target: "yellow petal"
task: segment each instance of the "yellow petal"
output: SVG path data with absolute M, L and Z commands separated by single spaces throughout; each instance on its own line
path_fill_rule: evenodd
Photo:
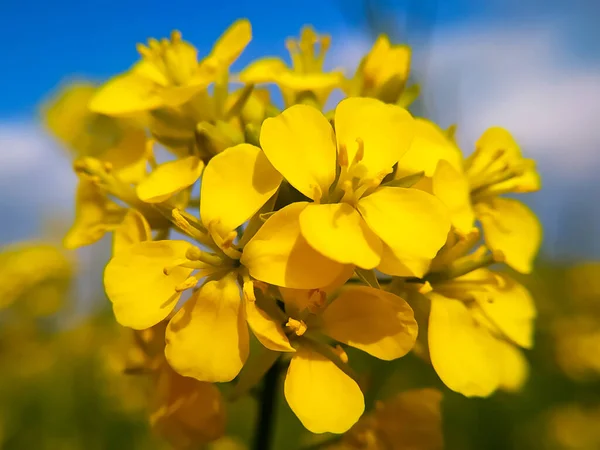
M 252 30 L 250 22 L 246 19 L 239 19 L 230 26 L 217 41 L 214 46 L 209 57 L 215 59 L 222 68 L 226 69 L 234 63 L 252 39 Z
M 104 284 L 107 296 L 111 300 L 116 318 L 121 325 L 136 329 L 146 329 L 165 319 L 174 308 L 180 296 L 175 287 L 180 284 L 188 277 L 192 270 L 175 266 L 166 276 L 163 270 L 167 266 L 171 266 L 173 262 L 184 258 L 186 251 L 193 246 L 185 241 L 145 241 L 133 245 L 120 251 L 109 261 L 104 273 Z
M 290 344 L 289 340 L 285 334 L 281 325 L 272 319 L 261 309 L 257 306 L 255 301 L 246 301 L 246 311 L 248 324 L 257 338 L 264 346 L 270 350 L 282 352 L 295 352 L 295 350 Z
M 495 275 L 499 281 L 498 286 L 493 286 L 490 292 L 482 296 L 476 296 L 478 303 L 485 314 L 502 333 L 511 340 L 522 347 L 529 348 L 533 347 L 533 322 L 536 315 L 536 309 L 532 297 L 526 288 L 506 275 L 499 273 Z M 468 280 L 468 277 L 461 277 L 456 280 Z M 481 272 L 490 272 L 482 268 Z
M 344 373 L 332 362 L 320 354 L 302 346 L 291 360 L 287 373 L 284 386 L 285 397 L 290 407 L 305 427 L 313 433 L 343 433 L 358 421 L 364 410 L 364 398 L 361 390 L 354 380 Z
M 125 216 L 123 221 L 115 231 L 113 235 L 113 256 L 120 252 L 139 242 L 150 240 L 152 238 L 150 226 L 144 216 L 135 209 L 130 209 Z
M 171 320 L 167 328 L 165 354 L 170 365 L 181 375 L 195 378 L 201 381 L 226 382 L 233 380 L 237 375 L 248 357 L 249 347 L 249 338 L 243 305 L 235 272 L 230 272 L 220 279 L 207 281 L 200 288 Z
M 520 390 L 527 380 L 529 373 L 529 365 L 522 352 L 518 348 L 507 342 L 502 340 L 496 340 L 496 346 L 494 350 L 499 362 L 500 374 L 500 388 L 510 392 L 515 392 Z
M 313 248 L 328 258 L 343 264 L 354 264 L 362 268 L 371 269 L 379 264 L 382 245 L 381 240 L 371 231 L 355 208 L 345 202 L 336 204 L 309 204 L 302 212 L 299 217 L 301 234 Z
M 279 286 L 300 289 L 314 289 L 326 286 L 335 281 L 344 270 L 346 266 L 329 259 L 314 250 L 300 234 L 299 215 L 309 203 L 299 202 L 288 205 L 269 217 L 253 238 L 248 243 L 244 248 L 240 262 L 248 268 L 251 276 L 261 281 Z
M 160 165 L 147 177 L 137 186 L 137 193 L 140 199 L 148 203 L 159 203 L 168 199 L 172 196 L 195 183 L 201 175 L 204 165 L 202 161 L 195 156 L 190 156 L 185 158 L 167 162 Z
M 260 137 L 260 143 L 268 159 L 279 172 L 301 193 L 314 200 L 319 201 L 322 194 L 326 194 L 335 178 L 336 172 L 336 151 L 334 133 L 332 127 L 320 111 L 315 108 L 304 105 L 294 105 L 276 117 L 266 119 L 262 126 Z
M 144 177 L 146 168 L 146 147 L 147 139 L 144 131 L 139 129 L 128 129 L 117 145 L 113 146 L 103 153 L 99 159 L 104 162 L 110 163 L 112 169 L 121 181 L 128 183 L 137 183 Z
M 361 140 L 364 147 L 364 155 L 361 161 L 357 163 L 352 174 L 362 179 L 382 179 L 384 175 L 391 172 L 394 165 L 409 148 L 414 134 L 414 120 L 408 111 L 395 105 L 386 104 L 376 99 L 353 97 L 341 101 L 335 111 L 335 127 L 338 150 L 343 146 L 347 152 L 349 164 L 355 159 Z
M 222 228 L 228 231 L 233 230 L 242 224 L 257 212 L 277 190 L 283 178 L 272 166 L 260 148 L 247 144 L 239 144 L 220 153 L 212 158 L 203 173 L 201 191 L 200 217 L 207 228 L 211 222 L 219 222 Z
M 91 100 L 89 106 L 91 111 L 112 116 L 126 115 L 134 113 L 153 110 L 163 106 L 163 100 L 156 88 L 156 84 L 152 81 L 139 75 L 128 73 L 114 77 L 101 87 Z
M 415 133 L 409 149 L 398 162 L 398 167 L 395 178 L 399 178 L 423 171 L 426 177 L 432 177 L 440 160 L 447 161 L 456 171 L 462 172 L 462 156 L 460 150 L 451 139 L 448 138 L 445 132 L 432 122 L 421 118 L 415 118 Z
M 452 224 L 460 233 L 466 234 L 473 228 L 475 217 L 471 204 L 470 189 L 468 179 L 459 171 L 454 168 L 450 163 L 445 160 L 440 160 L 433 176 L 432 182 L 433 194 L 445 204 L 448 210 Z
M 369 226 L 390 248 L 396 258 L 403 262 L 428 259 L 432 259 L 441 247 L 445 244 L 450 225 L 447 209 L 439 199 L 421 190 L 392 187 L 381 187 L 371 194 L 361 199 L 358 203 L 358 210 Z
M 531 273 L 533 263 L 542 240 L 542 228 L 535 214 L 526 206 L 517 200 L 504 198 L 492 198 L 485 202 L 480 202 L 475 205 L 475 213 L 482 225 L 487 245 L 493 250 L 501 251 L 507 264 L 514 269 L 522 273 Z
M 288 70 L 282 71 L 276 76 L 276 81 L 281 87 L 289 89 L 299 93 L 310 91 L 321 91 L 321 95 L 327 94 L 340 85 L 343 80 L 343 74 L 337 72 L 319 73 L 300 73 Z
M 239 75 L 240 81 L 250 84 L 266 83 L 275 81 L 277 76 L 288 69 L 288 68 L 284 61 L 275 57 L 267 57 L 256 60 L 246 67 Z
M 383 244 L 381 261 L 377 269 L 378 270 L 385 274 L 403 277 L 416 277 L 421 278 L 426 274 L 431 264 L 431 259 L 427 258 L 411 258 L 403 255 L 401 259 L 397 256 L 387 244 Z
M 323 332 L 338 341 L 362 350 L 378 358 L 385 360 L 392 360 L 403 356 L 411 350 L 416 340 L 418 329 L 412 309 L 405 300 L 391 293 L 364 286 L 354 286 L 343 290 L 337 298 L 327 307 L 322 316 Z
M 499 384 L 499 368 L 496 356 L 492 350 L 494 345 L 494 339 L 487 330 L 476 322 L 467 307 L 460 301 L 445 297 L 435 293 L 430 293 L 431 308 L 428 326 L 428 333 L 429 351 L 432 364 L 441 380 L 452 390 L 469 397 L 486 397 L 496 390 Z
M 106 232 L 116 228 L 122 221 L 126 211 L 107 198 L 93 182 L 82 178 L 79 182 L 76 193 L 75 212 L 75 219 L 73 224 L 64 239 L 63 245 L 69 249 L 73 249 L 92 244 L 96 242 L 102 238 Z
M 509 167 L 519 163 L 523 159 L 521 151 L 517 143 L 509 132 L 505 129 L 498 127 L 491 127 L 483 133 L 476 143 L 476 151 L 468 160 L 467 169 L 468 175 L 474 175 L 478 173 L 485 172 L 490 173 L 498 171 L 501 167 L 505 166 Z

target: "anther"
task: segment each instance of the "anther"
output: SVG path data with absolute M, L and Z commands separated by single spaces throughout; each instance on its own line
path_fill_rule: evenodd
M 182 292 L 189 289 L 194 288 L 197 284 L 199 280 L 194 276 L 192 276 L 186 279 L 186 280 L 175 287 L 175 291 L 178 292 Z
M 356 153 L 353 159 L 353 164 L 355 164 L 361 161 L 364 157 L 364 142 L 362 138 L 358 137 L 357 136 L 356 141 L 356 142 L 358 146 Z
M 347 353 L 344 351 L 340 345 L 336 345 L 334 348 L 334 351 L 338 356 L 342 362 L 347 364 L 349 360 Z
M 347 150 L 346 145 L 342 143 L 342 144 L 339 145 L 338 152 L 338 164 L 342 167 L 348 167 L 349 163 L 348 154 Z
M 424 284 L 419 287 L 418 292 L 421 294 L 425 295 L 433 291 L 433 288 L 429 281 L 426 281 Z
M 298 336 L 302 336 L 307 330 L 307 327 L 303 320 L 297 320 L 290 317 L 285 325 L 289 328 Z
M 254 283 L 252 280 L 248 279 L 244 280 L 242 289 L 243 291 L 244 298 L 248 301 L 255 302 L 256 298 L 254 290 Z
M 171 41 L 172 43 L 176 43 L 181 42 L 182 38 L 182 35 L 180 31 L 178 30 L 173 30 L 171 33 Z

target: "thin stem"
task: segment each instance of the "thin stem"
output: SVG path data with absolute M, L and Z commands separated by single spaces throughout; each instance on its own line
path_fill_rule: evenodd
M 260 409 L 256 425 L 253 450 L 269 450 L 271 447 L 273 434 L 275 427 L 275 422 L 276 416 L 275 412 L 277 395 L 279 388 L 279 379 L 280 365 L 277 360 L 267 372 L 263 380 L 263 386 L 260 398 Z

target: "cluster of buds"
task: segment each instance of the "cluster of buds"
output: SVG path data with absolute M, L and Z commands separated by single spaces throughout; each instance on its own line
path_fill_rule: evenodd
M 212 383 L 237 382 L 236 396 L 248 391 L 278 359 L 288 364 L 283 389 L 287 403 L 305 427 L 313 433 L 345 433 L 358 421 L 365 409 L 362 381 L 353 370 L 345 349 L 350 345 L 386 362 L 402 357 L 414 349 L 429 361 L 447 387 L 468 396 L 486 396 L 498 389 L 518 390 L 527 376 L 527 364 L 518 347 L 530 348 L 535 308 L 527 290 L 495 266 L 502 263 L 521 273 L 529 273 L 541 240 L 541 227 L 534 214 L 520 201 L 502 195 L 535 191 L 541 186 L 533 161 L 524 158 L 516 142 L 506 130 L 495 127 L 484 132 L 471 155 L 465 158 L 454 140 L 454 128 L 445 131 L 427 119 L 413 117 L 407 109 L 418 94 L 418 87 L 408 85 L 411 51 L 381 36 L 351 76 L 322 70 L 330 39 L 304 27 L 300 39 L 287 42 L 292 65 L 272 56 L 256 61 L 234 76 L 228 69 L 252 39 L 249 21 L 238 20 L 218 39 L 209 55 L 199 61 L 196 49 L 175 31 L 170 39 L 154 40 L 138 47 L 141 58 L 131 69 L 96 88 L 84 83 L 68 87 L 45 111 L 46 125 L 74 153 L 78 184 L 75 221 L 64 243 L 73 249 L 96 242 L 107 233 L 113 233 L 113 253 L 104 273 L 104 285 L 119 324 L 141 332 L 164 333 L 154 368 L 163 404 L 153 418 L 181 436 L 214 439 L 198 417 L 214 419 L 219 392 Z M 279 87 L 284 99 L 283 110 L 271 101 L 269 84 Z M 331 111 L 324 108 L 331 93 L 337 89 L 346 95 Z M 252 350 L 258 354 L 254 367 L 244 367 Z M 250 346 L 254 336 L 261 346 Z

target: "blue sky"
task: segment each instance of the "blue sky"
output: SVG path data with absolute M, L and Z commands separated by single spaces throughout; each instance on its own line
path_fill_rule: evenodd
M 196 44 L 202 54 L 208 51 L 212 43 L 229 24 L 238 17 L 248 17 L 253 25 L 253 42 L 239 61 L 240 66 L 261 54 L 284 52 L 283 42 L 286 37 L 297 33 L 303 24 L 312 23 L 318 30 L 335 34 L 349 30 L 360 31 L 365 29 L 363 0 L 314 0 L 290 1 L 258 0 L 252 1 L 228 0 L 215 7 L 213 2 L 183 0 L 171 3 L 154 0 L 90 0 L 82 2 L 74 0 L 58 0 L 53 2 L 8 0 L 0 6 L 0 42 L 3 42 L 0 118 L 33 115 L 39 101 L 65 77 L 79 75 L 100 80 L 125 69 L 137 58 L 135 43 L 154 37 L 167 36 L 173 28 L 180 29 L 186 39 Z M 419 33 L 461 22 L 485 20 L 493 15 L 498 20 L 505 20 L 531 13 L 523 6 L 505 8 L 496 3 L 477 0 L 414 0 L 408 1 L 378 0 L 375 4 L 399 26 L 398 35 L 413 37 Z M 410 14 L 411 20 L 407 27 L 403 17 Z
M 396 37 L 415 44 L 416 70 L 426 68 L 423 84 L 432 115 L 443 125 L 459 122 L 459 136 L 467 153 L 486 126 L 501 125 L 511 129 L 527 154 L 537 160 L 545 183 L 544 190 L 527 198 L 546 226 L 546 253 L 559 257 L 583 258 L 600 257 L 600 238 L 595 230 L 600 226 L 600 210 L 595 199 L 600 188 L 596 167 L 600 167 L 600 127 L 596 124 L 600 113 L 600 32 L 593 19 L 600 16 L 600 3 L 596 0 L 413 0 L 409 1 L 379 0 L 380 14 Z M 297 34 L 304 23 L 333 36 L 330 65 L 352 67 L 371 44 L 362 0 L 243 1 L 231 0 L 219 3 L 183 0 L 171 3 L 152 0 L 89 1 L 59 0 L 52 2 L 7 0 L 0 7 L 0 40 L 3 44 L 0 91 L 0 206 L 4 215 L 0 230 L 0 243 L 49 234 L 46 218 L 61 215 L 70 218 L 75 180 L 68 159 L 35 123 L 37 105 L 65 78 L 78 76 L 100 81 L 128 68 L 137 58 L 135 44 L 151 37 L 166 37 L 172 29 L 182 30 L 184 38 L 197 46 L 201 55 L 207 53 L 215 39 L 238 17 L 248 17 L 253 25 L 253 40 L 236 65 L 239 69 L 257 56 L 285 54 L 284 39 Z

